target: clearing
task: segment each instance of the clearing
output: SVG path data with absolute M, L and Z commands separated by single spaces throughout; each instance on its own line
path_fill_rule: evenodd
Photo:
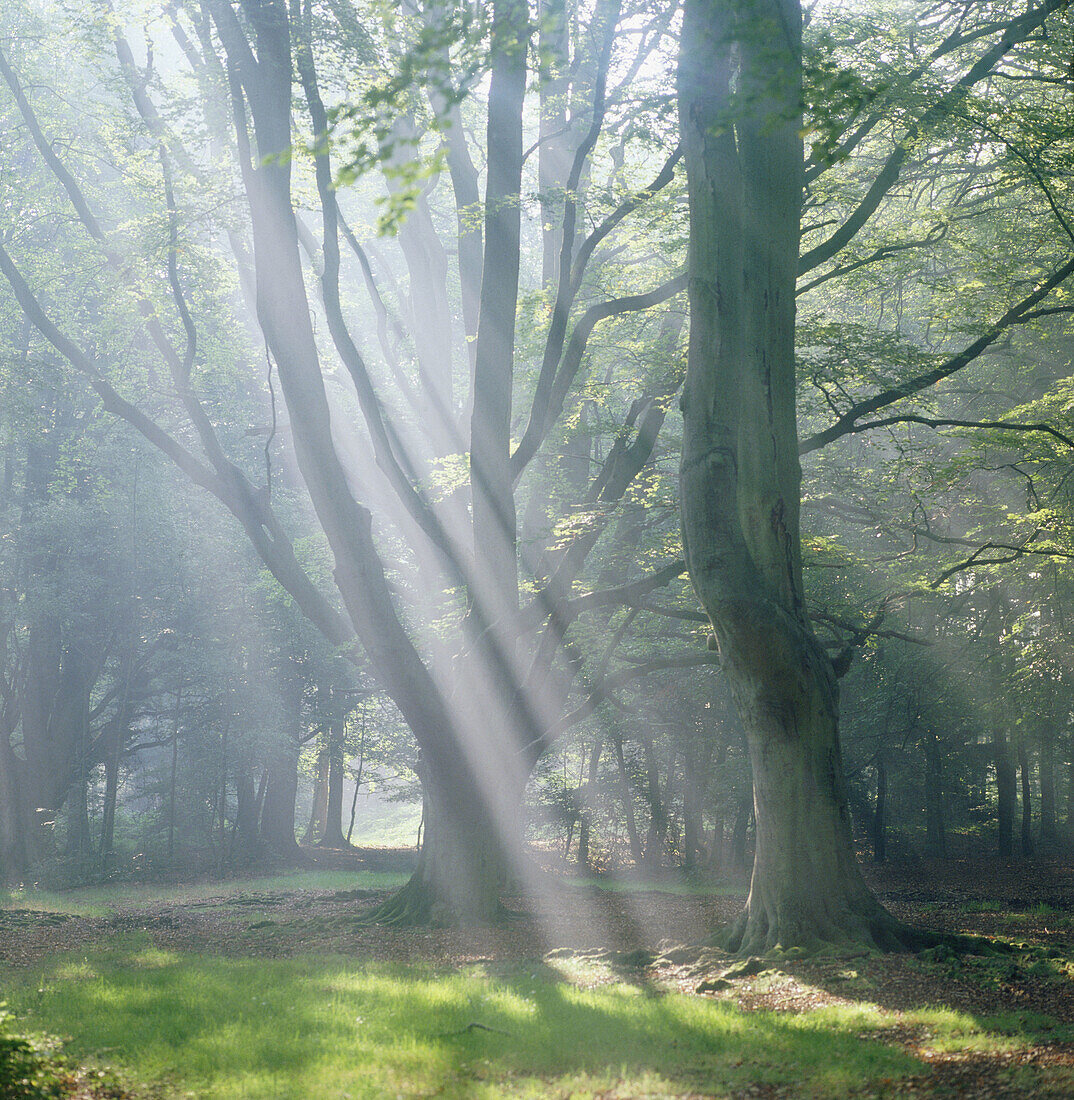
M 549 880 L 548 890 L 529 914 L 485 930 L 397 929 L 365 926 L 361 916 L 406 876 L 388 870 L 296 872 L 240 881 L 0 895 L 0 990 L 23 1027 L 64 1037 L 68 1056 L 84 1066 L 111 1065 L 130 1083 L 130 1095 L 203 1098 L 560 1097 L 934 1096 L 1065 1097 L 1074 1093 L 1074 872 L 1060 864 L 1009 865 L 967 860 L 869 871 L 874 888 L 900 917 L 936 928 L 985 935 L 1016 944 L 1008 956 L 957 958 L 942 950 L 904 956 L 769 960 L 735 968 L 718 952 L 682 949 L 737 912 L 746 888 L 738 881 L 712 886 Z M 76 1096 L 117 1095 L 82 1084 Z

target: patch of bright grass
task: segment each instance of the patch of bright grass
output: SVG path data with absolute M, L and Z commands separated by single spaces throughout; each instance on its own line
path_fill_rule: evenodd
M 875 1007 L 827 1009 L 800 1015 L 744 1011 L 716 999 L 658 993 L 627 982 L 586 990 L 570 984 L 543 962 L 488 968 L 479 965 L 451 973 L 337 957 L 310 956 L 279 960 L 217 959 L 155 948 L 143 937 L 129 937 L 90 954 L 59 956 L 30 969 L 0 971 L 9 999 L 31 1026 L 70 1036 L 69 1049 L 77 1058 L 103 1057 L 144 1081 L 165 1083 L 206 1100 L 270 1097 L 281 1100 L 347 1095 L 353 1098 L 429 1095 L 453 1098 L 579 1096 L 598 1094 L 660 1098 L 700 1092 L 718 1096 L 750 1086 L 783 1086 L 802 1096 L 841 1097 L 923 1069 L 921 1064 L 893 1046 L 864 1037 L 893 1019 Z
M 118 883 L 113 885 L 82 887 L 60 892 L 24 887 L 0 891 L 0 908 L 43 911 L 85 917 L 107 917 L 119 909 L 145 907 L 153 904 L 200 902 L 243 895 L 274 894 L 319 890 L 391 889 L 404 884 L 410 875 L 402 872 L 317 870 L 282 872 L 274 875 L 175 885 Z
M 988 899 L 972 900 L 962 902 L 958 907 L 965 912 L 999 912 L 1003 910 L 1007 907 L 1005 903 L 999 900 Z

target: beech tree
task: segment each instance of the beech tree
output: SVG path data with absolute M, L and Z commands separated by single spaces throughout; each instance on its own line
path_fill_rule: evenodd
M 807 172 L 804 152 L 802 10 L 797 0 L 686 0 L 679 75 L 679 106 L 690 199 L 690 347 L 682 404 L 684 420 L 681 489 L 684 552 L 693 584 L 711 622 L 715 644 L 749 738 L 758 842 L 746 911 L 726 936 L 730 947 L 745 952 L 849 940 L 890 948 L 916 939 L 881 907 L 865 885 L 855 861 L 839 740 L 839 696 L 835 666 L 813 633 L 802 576 L 799 456 L 859 429 L 864 418 L 959 371 L 994 343 L 999 333 L 1032 312 L 1074 269 L 1069 254 L 974 344 L 933 370 L 856 402 L 831 426 L 800 443 L 796 425 L 795 315 L 798 277 L 831 260 L 864 226 L 895 183 L 910 153 L 1018 43 L 1036 31 L 1059 5 L 1043 5 L 1011 20 L 955 27 L 933 58 L 983 38 L 988 44 L 907 128 L 849 216 L 820 244 L 803 252 L 801 218 Z M 830 145 L 851 149 L 876 125 L 877 113 L 867 112 Z M 825 167 L 814 162 L 812 178 Z
M 316 30 L 327 19 L 346 48 L 363 38 L 345 6 L 213 0 L 171 12 L 167 28 L 203 90 L 211 143 L 235 156 L 252 247 L 233 224 L 225 232 L 283 398 L 289 443 L 332 563 L 330 586 L 315 577 L 297 552 L 272 482 L 230 451 L 201 393 L 202 329 L 215 323 L 196 310 L 179 243 L 184 192 L 207 184 L 206 168 L 157 101 L 154 75 L 139 65 L 114 16 L 104 22 L 131 122 L 161 166 L 155 208 L 166 227 L 165 269 L 151 285 L 128 262 L 117 234 L 95 213 L 92 195 L 56 150 L 9 60 L 0 65 L 26 133 L 129 301 L 134 302 L 182 415 L 159 417 L 120 393 L 104 351 L 91 354 L 55 319 L 13 255 L 4 249 L 0 263 L 19 304 L 36 328 L 89 383 L 107 410 L 125 419 L 233 513 L 274 578 L 339 651 L 358 661 L 363 650 L 378 683 L 393 700 L 417 740 L 426 805 L 423 857 L 412 883 L 379 914 L 385 920 L 494 918 L 509 856 L 518 856 L 518 806 L 533 763 L 554 739 L 556 720 L 585 660 L 570 652 L 570 625 L 584 609 L 564 610 L 573 585 L 629 483 L 648 460 L 678 380 L 669 361 L 678 328 L 657 335 L 654 374 L 633 403 L 609 454 L 581 480 L 582 505 L 591 514 L 572 536 L 527 560 L 519 551 L 515 495 L 531 464 L 561 431 L 595 325 L 669 302 L 684 286 L 671 264 L 657 260 L 658 282 L 609 299 L 591 279 L 614 232 L 672 181 L 678 158 L 673 141 L 642 132 L 649 183 L 627 186 L 612 158 L 613 189 L 592 206 L 593 225 L 583 228 L 581 207 L 603 130 L 612 118 L 622 128 L 627 111 L 608 84 L 622 8 L 615 0 L 598 3 L 573 44 L 554 5 L 542 27 L 544 64 L 559 81 L 559 94 L 545 100 L 543 163 L 554 153 L 569 164 L 562 192 L 543 194 L 549 263 L 545 292 L 551 304 L 525 427 L 513 446 L 520 269 L 524 102 L 534 21 L 525 3 L 497 1 L 475 29 L 488 54 L 470 81 L 488 73 L 483 215 L 474 221 L 479 182 L 457 103 L 471 88 L 452 86 L 451 64 L 473 46 L 469 13 L 433 4 L 406 12 L 410 71 L 427 65 L 437 77 L 392 91 L 386 124 L 372 120 L 366 132 L 398 205 L 411 211 L 399 232 L 412 294 L 415 379 L 398 369 L 390 339 L 379 341 L 402 402 L 412 401 L 418 431 L 406 426 L 362 355 L 344 304 L 343 242 L 361 267 L 383 337 L 389 321 L 381 287 L 340 209 Z M 405 186 L 418 109 L 399 100 L 424 92 L 443 129 L 443 150 L 454 208 L 466 360 L 453 355 L 458 333 L 449 313 L 434 312 L 448 301 L 448 272 L 421 187 Z M 293 192 L 296 86 L 311 141 L 319 235 L 306 226 Z M 623 54 L 631 79 L 665 39 L 671 6 Z M 466 483 L 438 498 L 428 487 L 436 464 L 460 460 L 470 469 Z M 328 364 L 340 365 L 352 389 L 346 405 L 328 399 Z M 642 588 L 668 583 L 676 570 L 639 578 Z M 451 394 L 460 373 L 473 380 L 462 401 Z M 357 412 L 365 430 L 353 433 L 343 421 Z M 531 595 L 522 607 L 519 570 Z M 328 340 L 314 330 L 323 315 Z

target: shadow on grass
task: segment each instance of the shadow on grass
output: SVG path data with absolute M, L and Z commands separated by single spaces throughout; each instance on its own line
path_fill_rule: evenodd
M 58 957 L 31 971 L 0 971 L 3 993 L 31 1026 L 69 1037 L 73 1055 L 111 1060 L 144 1080 L 167 1080 L 204 1098 L 337 1096 L 440 1095 L 449 1097 L 526 1096 L 618 1089 L 623 1095 L 674 1096 L 686 1092 L 727 1093 L 758 1085 L 781 1085 L 814 1096 L 843 1096 L 882 1081 L 920 1072 L 923 1065 L 897 1049 L 866 1037 L 882 1023 L 871 1009 L 827 1010 L 802 1016 L 742 1012 L 730 1005 L 697 997 L 661 995 L 625 983 L 585 990 L 565 982 L 544 962 L 495 967 L 492 972 L 479 965 L 448 973 L 334 957 L 307 957 L 278 960 L 217 959 L 165 951 L 133 937 L 89 955 Z

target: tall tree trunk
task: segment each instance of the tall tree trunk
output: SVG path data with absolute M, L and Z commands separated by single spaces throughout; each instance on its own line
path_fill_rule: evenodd
M 877 757 L 875 766 L 876 774 L 876 799 L 872 830 L 873 842 L 873 856 L 875 862 L 882 863 L 886 861 L 886 814 L 887 792 L 887 772 L 886 765 L 882 752 Z
M 1009 859 L 1014 856 L 1014 824 L 1017 796 L 1017 779 L 1015 765 L 1006 734 L 997 728 L 993 734 L 993 758 L 996 776 L 997 798 L 997 847 L 1000 858 Z
M 299 856 L 299 848 L 295 835 L 295 802 L 298 784 L 297 767 L 297 748 L 291 744 L 274 753 L 266 765 L 268 773 L 260 820 L 260 838 L 269 850 L 280 857 L 293 857 Z
M 331 726 L 328 750 L 328 774 L 325 824 L 320 843 L 324 848 L 342 849 L 348 846 L 342 831 L 342 825 L 345 752 L 344 737 L 344 717 L 338 716 Z
M 733 868 L 737 871 L 746 870 L 747 837 L 752 808 L 749 797 L 743 797 L 739 801 L 736 811 L 732 834 L 731 847 L 731 861 Z
M 642 730 L 639 736 L 643 749 L 646 766 L 646 775 L 645 798 L 649 806 L 650 816 L 645 845 L 644 860 L 647 867 L 654 871 L 661 865 L 668 824 L 666 805 L 660 789 L 659 767 L 652 739 Z M 668 779 L 669 785 L 671 778 L 669 773 Z
M 593 745 L 588 758 L 587 780 L 579 792 L 579 836 L 577 852 L 577 866 L 582 873 L 589 872 L 589 856 L 591 821 L 598 775 L 599 763 L 604 743 L 604 737 L 599 735 Z
M 21 882 L 28 870 L 29 861 L 24 828 L 25 814 L 20 793 L 19 762 L 11 745 L 8 732 L 0 728 L 0 883 L 7 884 Z
M 945 858 L 947 854 L 943 789 L 943 778 L 942 759 L 938 738 L 934 730 L 930 729 L 926 732 L 925 743 L 925 791 L 926 813 L 926 853 L 932 858 Z
M 627 772 L 621 737 L 617 735 L 614 739 L 620 789 L 631 854 L 635 866 L 640 868 L 644 861 L 644 855 L 637 827 L 632 793 Z
M 1068 842 L 1074 846 L 1074 734 L 1070 734 L 1067 739 L 1068 743 L 1067 792 L 1067 804 L 1066 827 Z
M 747 735 L 754 780 L 756 848 L 750 892 L 743 915 L 725 935 L 729 947 L 743 952 L 847 940 L 895 947 L 897 925 L 866 888 L 854 855 L 838 731 L 838 689 L 831 661 L 813 634 L 803 595 L 799 523 L 800 481 L 795 402 L 795 300 L 803 187 L 801 11 L 797 0 L 685 0 L 679 71 L 679 111 L 687 171 L 690 221 L 689 277 L 690 339 L 683 397 L 684 435 L 680 482 L 684 549 L 691 580 L 712 625 L 714 641 Z
M 244 5 L 245 25 L 226 0 L 209 0 L 208 5 L 234 74 L 235 118 L 254 241 L 258 319 L 277 369 L 289 413 L 297 461 L 334 559 L 333 575 L 346 610 L 381 685 L 397 705 L 422 748 L 430 808 L 422 867 L 395 909 L 424 913 L 465 900 L 465 913 L 497 911 L 500 875 L 483 873 L 491 851 L 503 856 L 503 845 L 479 844 L 471 834 L 476 813 L 488 824 L 483 807 L 494 802 L 496 824 L 507 833 L 516 821 L 522 786 L 511 782 L 492 790 L 481 778 L 499 765 L 475 758 L 477 746 L 508 761 L 517 758 L 516 746 L 500 746 L 500 722 L 488 733 L 489 714 L 457 717 L 401 621 L 377 546 L 369 509 L 355 498 L 348 474 L 333 441 L 331 415 L 306 293 L 290 186 L 292 59 L 288 9 L 281 0 Z M 510 275 L 510 235 L 519 210 L 509 187 L 516 137 L 512 103 L 524 90 L 528 28 L 524 3 L 506 0 L 493 11 L 494 63 L 490 96 L 501 108 L 489 125 L 497 130 L 489 151 L 486 232 L 496 225 L 496 246 L 485 254 L 499 256 L 500 270 L 483 282 L 478 345 L 484 336 L 490 390 L 480 412 L 475 404 L 476 435 L 471 460 L 485 491 L 474 499 L 475 536 L 485 531 L 477 516 L 493 521 L 495 539 L 479 542 L 479 574 L 507 579 L 490 609 L 509 604 L 516 570 L 504 549 L 513 543 L 513 517 L 502 514 L 509 434 L 511 363 L 501 355 L 510 328 L 497 330 L 490 312 L 508 290 L 500 281 Z M 325 218 L 325 271 L 338 264 L 335 211 L 325 158 L 318 158 L 317 171 Z M 364 364 L 330 316 L 332 333 L 362 400 L 368 398 Z M 298 589 L 332 639 L 351 644 L 343 628 L 300 583 Z M 264 558 L 275 554 L 277 544 L 268 547 L 260 526 L 273 520 L 259 515 L 256 500 L 240 511 L 254 518 L 245 527 Z M 399 498 L 425 521 L 431 538 L 434 524 L 409 485 Z M 511 711 L 499 683 L 491 690 L 499 705 L 496 718 Z M 462 898 L 457 882 L 485 892 L 483 899 Z M 250 147 L 246 127 L 246 105 L 252 114 L 256 152 Z M 493 172 L 492 148 L 504 150 L 504 162 Z M 444 804 L 456 793 L 469 802 L 456 808 Z M 475 861 L 472 874 L 455 874 L 470 857 Z M 486 326 L 485 289 L 489 280 L 490 309 Z M 430 866 L 443 856 L 446 861 L 443 873 Z M 377 420 L 367 400 L 363 407 L 373 424 Z M 434 890 L 427 903 L 408 904 Z M 302 79 L 313 93 L 308 67 Z M 324 132 L 323 117 L 314 127 Z
M 1031 782 L 1032 778 L 1030 761 L 1025 737 L 1020 734 L 1018 739 L 1017 750 L 1018 764 L 1021 783 L 1021 844 L 1023 857 L 1031 857 L 1034 853 L 1034 847 L 1032 831 L 1032 821 Z
M 371 919 L 390 925 L 431 924 L 435 926 L 493 922 L 503 914 L 499 896 L 504 883 L 505 857 L 499 846 L 500 832 L 489 814 L 486 797 L 480 787 L 475 787 L 472 779 L 462 767 L 452 775 L 439 768 L 434 774 L 419 765 L 424 797 L 423 818 L 423 841 L 418 867 L 405 887 L 380 906 Z
M 232 838 L 232 849 L 229 855 L 231 860 L 237 859 L 245 863 L 255 858 L 257 854 L 258 839 L 257 791 L 252 773 L 243 766 L 236 777 L 236 813 Z
M 303 838 L 303 844 L 310 845 L 316 844 L 325 835 L 328 817 L 330 753 L 328 745 L 322 745 L 317 758 L 317 765 L 310 817 Z
M 1040 817 L 1041 839 L 1043 845 L 1053 845 L 1057 838 L 1056 784 L 1055 771 L 1055 734 L 1052 714 L 1049 714 L 1040 732 L 1039 746 Z
M 683 854 L 682 865 L 684 870 L 692 871 L 698 868 L 703 851 L 703 806 L 707 768 L 703 763 L 699 746 L 695 746 L 684 758 L 683 793 Z
M 113 857 L 115 820 L 118 797 L 119 770 L 123 744 L 126 732 L 118 720 L 108 738 L 105 759 L 105 784 L 99 852 L 99 858 L 102 872 L 106 872 L 111 869 Z

